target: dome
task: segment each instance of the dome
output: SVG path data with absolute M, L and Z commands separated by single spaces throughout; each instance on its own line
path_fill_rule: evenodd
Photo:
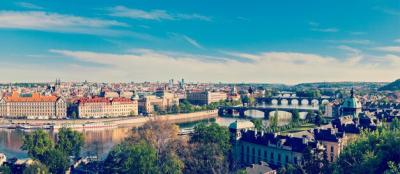
M 342 105 L 343 108 L 356 108 L 354 109 L 360 108 L 362 107 L 361 103 L 357 98 L 354 97 L 346 99 Z
M 250 129 L 255 127 L 253 123 L 250 121 L 240 121 L 236 120 L 236 121 L 230 124 L 229 127 L 231 129 L 237 129 L 235 130 L 244 129 Z
M 354 95 L 354 91 L 352 88 L 351 93 L 351 94 L 350 98 L 347 98 L 342 105 L 343 108 L 353 108 L 355 109 L 362 108 L 362 104 L 361 103 Z

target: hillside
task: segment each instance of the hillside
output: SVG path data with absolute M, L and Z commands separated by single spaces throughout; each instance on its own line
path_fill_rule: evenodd
M 397 80 L 384 86 L 378 89 L 381 91 L 387 90 L 390 91 L 395 91 L 400 90 L 400 79 L 397 79 Z

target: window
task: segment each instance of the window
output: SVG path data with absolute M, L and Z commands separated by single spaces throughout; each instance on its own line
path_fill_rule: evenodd
M 271 152 L 270 156 L 270 160 L 272 163 L 274 159 L 274 155 L 273 152 Z
M 288 163 L 289 161 L 289 156 L 287 154 L 285 158 L 285 163 Z
M 334 153 L 334 146 L 331 146 L 331 153 Z

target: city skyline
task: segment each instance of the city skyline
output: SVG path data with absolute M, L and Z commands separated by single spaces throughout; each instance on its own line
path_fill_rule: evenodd
M 78 8 L 74 2 L 22 1 L 4 0 L 0 5 L 0 71 L 3 75 L 0 83 L 17 82 L 41 82 L 59 78 L 65 81 L 121 82 L 166 81 L 171 78 L 178 79 L 184 78 L 189 82 L 267 83 L 292 84 L 308 82 L 357 81 L 391 82 L 400 76 L 400 48 L 400 21 L 400 3 L 391 0 L 381 1 L 338 1 L 326 2 L 312 1 L 308 3 L 300 2 L 272 2 L 256 1 L 252 3 L 229 2 L 231 3 L 209 2 L 195 3 L 191 1 L 181 1 L 175 4 L 159 1 L 157 3 L 133 2 L 83 1 Z

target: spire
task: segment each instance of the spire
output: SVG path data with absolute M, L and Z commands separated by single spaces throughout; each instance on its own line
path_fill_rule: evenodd
M 354 88 L 352 88 L 350 92 L 351 92 L 351 98 L 354 98 Z

